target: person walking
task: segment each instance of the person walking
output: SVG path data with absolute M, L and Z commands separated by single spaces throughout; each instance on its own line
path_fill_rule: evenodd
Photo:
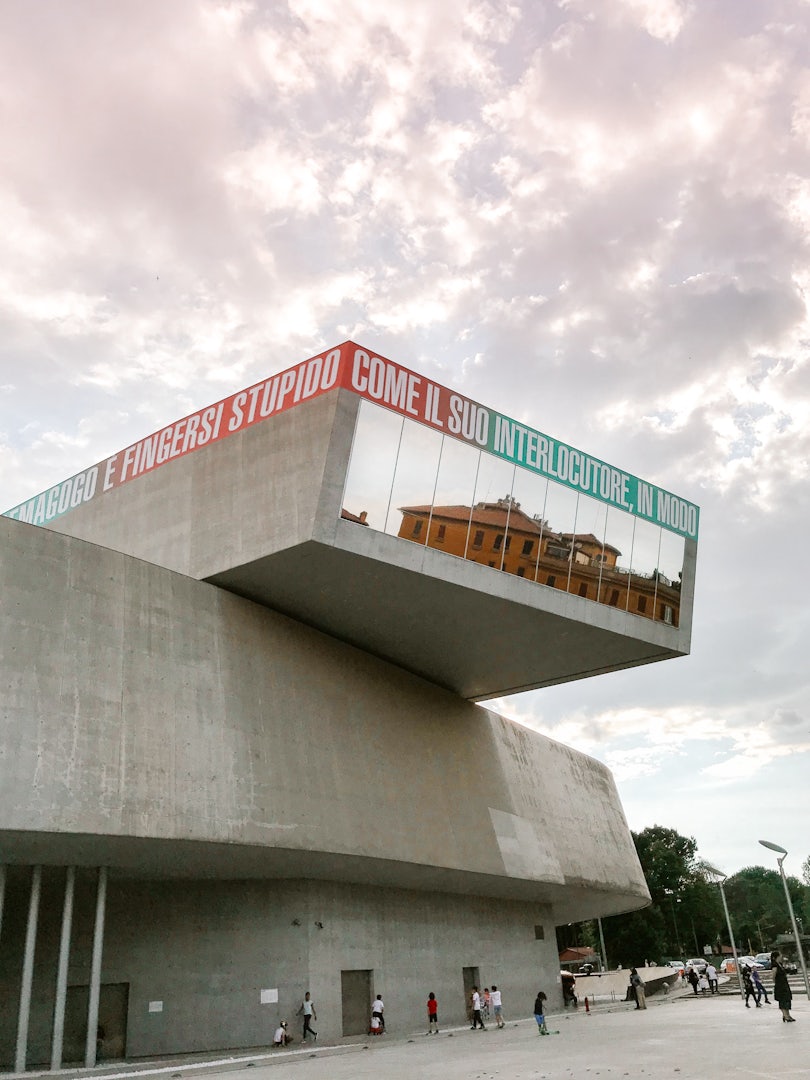
M 548 1030 L 545 1021 L 545 1002 L 547 998 L 546 994 L 542 991 L 538 991 L 533 1008 L 535 1019 L 538 1024 L 538 1035 L 548 1035 Z
M 497 1027 L 502 1029 L 505 1025 L 502 1010 L 502 994 L 494 984 L 491 991 L 491 1003 Z
M 384 1004 L 381 996 L 379 993 L 372 1004 L 372 1021 L 375 1017 L 379 1022 L 380 1033 L 385 1033 Z
M 306 1042 L 307 1033 L 313 1036 L 313 1041 L 317 1041 L 317 1032 L 312 1029 L 311 1024 L 313 1020 L 317 1021 L 317 1016 L 314 1005 L 309 991 L 307 991 L 296 1015 L 303 1015 L 303 1020 L 302 1043 Z
M 761 1000 L 763 996 L 767 1005 L 771 1004 L 767 989 L 761 979 L 758 971 L 755 967 L 751 973 L 751 977 L 754 988 L 757 1008 L 761 1006 Z
M 712 963 L 708 963 L 706 971 L 706 975 L 709 983 L 710 994 L 719 994 L 718 975 L 716 967 Z
M 692 987 L 694 995 L 697 996 L 699 979 L 698 975 L 694 968 L 695 967 L 690 967 L 686 977 Z
M 783 1022 L 795 1022 L 795 1018 L 790 1015 L 790 1011 L 792 1004 L 792 993 L 785 969 L 780 961 L 780 953 L 776 950 L 771 953 L 772 969 L 774 973 L 774 997 L 781 1011 Z
M 485 1026 L 481 1014 L 481 998 L 477 986 L 473 986 L 471 997 L 471 1006 L 473 1023 L 470 1030 L 475 1030 L 479 1027 L 485 1031 Z
M 630 982 L 634 988 L 636 996 L 636 1009 L 646 1010 L 646 996 L 644 984 L 636 968 L 631 969 Z
M 747 964 L 742 967 L 743 986 L 744 990 L 745 1007 L 750 1009 L 749 998 L 753 997 L 756 1005 L 756 995 L 751 975 L 751 970 Z
M 490 1014 L 491 994 L 489 988 L 485 986 L 482 996 L 482 1017 L 488 1021 L 490 1018 Z
M 429 1027 L 427 1034 L 439 1034 L 438 1021 L 438 1004 L 434 993 L 430 991 L 427 1003 L 427 1008 Z

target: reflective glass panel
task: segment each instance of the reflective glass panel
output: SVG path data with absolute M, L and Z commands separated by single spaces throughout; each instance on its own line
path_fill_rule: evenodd
M 504 569 L 528 580 L 535 581 L 540 553 L 545 534 L 544 521 L 548 487 L 547 479 L 525 469 L 517 468 L 513 485 L 513 502 L 509 520 L 508 535 L 510 539 L 509 552 L 504 561 Z
M 599 597 L 600 602 L 612 606 L 626 608 L 632 560 L 635 524 L 636 519 L 632 515 L 610 506 L 607 511 L 607 518 L 604 551 L 604 559 Z
M 429 545 L 458 557 L 466 557 L 470 534 L 470 525 L 480 461 L 481 452 L 450 437 L 444 435 L 441 450 L 441 456 L 428 541 Z
M 395 470 L 390 506 L 385 526 L 385 532 L 419 543 L 426 544 L 442 444 L 442 435 L 415 422 L 405 420 Z
M 629 604 L 628 608 L 632 613 L 656 619 L 656 589 L 662 531 L 660 527 L 640 519 L 636 519 L 632 561 Z
M 548 487 L 545 514 L 545 523 L 542 550 L 537 570 L 538 583 L 565 590 L 568 588 L 569 569 L 576 518 L 577 493 L 550 480 Z
M 365 520 L 369 527 L 382 531 L 385 526 L 403 423 L 403 419 L 392 412 L 363 400 L 359 409 L 342 504 L 343 513 L 356 518 L 366 514 Z
M 662 529 L 658 584 L 656 602 L 656 618 L 675 626 L 679 625 L 682 574 L 684 561 L 685 539 L 666 529 Z
M 508 546 L 507 531 L 515 469 L 513 464 L 483 452 L 481 454 L 466 557 L 472 561 L 498 569 L 502 567 Z
M 607 510 L 607 505 L 585 495 L 580 494 L 578 498 L 575 527 L 575 539 L 568 585 L 568 591 L 593 601 L 598 600 L 602 564 L 604 560 L 604 538 Z

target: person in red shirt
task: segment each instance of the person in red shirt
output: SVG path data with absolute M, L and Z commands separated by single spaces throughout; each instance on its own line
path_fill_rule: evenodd
M 429 1027 L 427 1034 L 439 1033 L 438 1024 L 438 1003 L 434 993 L 430 992 L 428 997 L 427 1008 Z

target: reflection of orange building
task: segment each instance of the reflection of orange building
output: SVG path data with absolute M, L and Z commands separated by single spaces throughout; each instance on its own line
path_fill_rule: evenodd
M 481 502 L 473 506 L 413 506 L 400 508 L 403 517 L 398 536 L 549 586 L 571 592 L 588 599 L 628 610 L 632 613 L 677 625 L 681 587 L 655 571 L 648 575 L 627 572 L 616 565 L 621 551 L 590 534 L 555 533 L 546 522 L 522 511 L 519 503 L 508 496 L 493 503 Z

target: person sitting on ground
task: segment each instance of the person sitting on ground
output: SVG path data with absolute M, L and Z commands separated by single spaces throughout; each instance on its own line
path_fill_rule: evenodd
M 278 1027 L 275 1032 L 273 1042 L 273 1047 L 285 1046 L 289 1044 L 293 1041 L 291 1036 L 288 1033 L 288 1028 L 287 1021 L 282 1019 Z

